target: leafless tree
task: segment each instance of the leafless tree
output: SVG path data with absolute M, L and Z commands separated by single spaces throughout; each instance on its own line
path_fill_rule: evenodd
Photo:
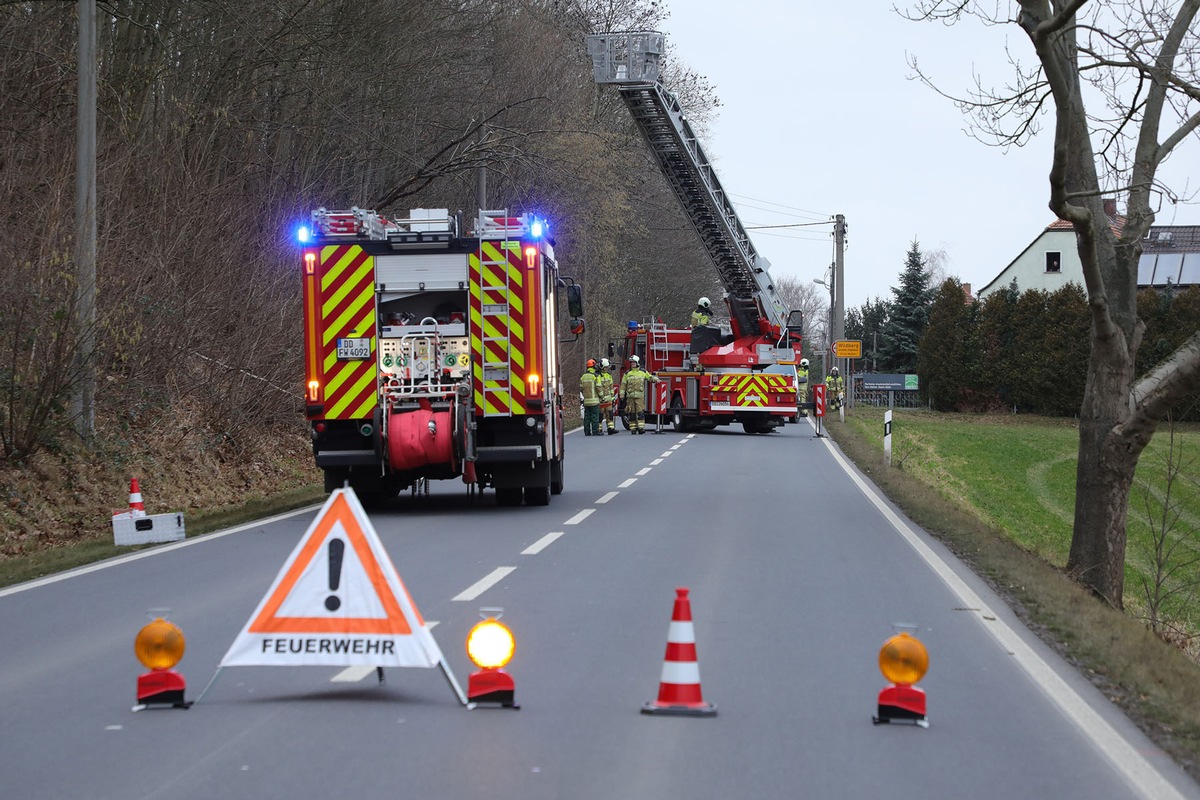
M 1180 200 L 1160 178 L 1160 167 L 1177 148 L 1197 146 L 1196 128 L 1200 123 L 1200 47 L 1195 22 L 1200 0 L 1134 0 L 1102 3 L 1085 0 L 1018 0 L 1014 2 L 980 2 L 976 0 L 922 0 L 908 11 L 910 18 L 953 23 L 970 14 L 989 24 L 1015 24 L 1030 41 L 1036 61 L 1027 66 L 1010 52 L 1013 73 L 1005 89 L 988 89 L 981 80 L 958 104 L 974 118 L 976 136 L 1001 145 L 1021 145 L 1035 133 L 1044 110 L 1054 119 L 1049 210 L 1074 225 L 1091 314 L 1091 351 L 1085 395 L 1081 411 L 1074 528 L 1067 569 L 1077 580 L 1115 607 L 1123 606 L 1127 514 L 1134 471 L 1142 451 L 1171 407 L 1200 386 L 1200 333 L 1195 334 L 1147 375 L 1136 376 L 1134 366 L 1144 327 L 1136 311 L 1137 267 L 1143 240 L 1154 219 L 1154 207 L 1161 198 Z M 1115 194 L 1126 198 L 1125 224 L 1114 230 L 1104 212 L 1103 198 Z

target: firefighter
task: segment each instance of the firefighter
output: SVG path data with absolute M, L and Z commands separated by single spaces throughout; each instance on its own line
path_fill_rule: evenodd
M 621 398 L 625 403 L 625 408 L 629 419 L 630 431 L 634 434 L 645 434 L 645 390 L 647 381 L 656 383 L 660 380 L 654 375 L 642 369 L 640 365 L 640 358 L 633 354 L 629 359 L 630 367 L 623 376 L 621 383 Z
M 708 324 L 711 317 L 711 303 L 708 297 L 700 297 L 697 304 L 697 308 L 691 313 L 691 327 L 695 327 Z
M 606 427 L 608 436 L 617 433 L 614 421 L 614 397 L 613 393 L 614 381 L 611 371 L 611 364 L 607 358 L 601 358 L 597 383 L 600 402 L 601 420 L 602 426 Z
M 836 411 L 840 409 L 844 398 L 844 382 L 840 374 L 837 366 L 833 366 L 829 374 L 826 378 L 827 393 L 828 399 L 828 407 L 830 411 Z
M 810 361 L 806 358 L 802 358 L 797 369 L 797 399 L 800 416 L 807 416 L 807 412 L 805 407 L 808 401 L 807 395 Z
M 600 435 L 600 396 L 598 392 L 598 378 L 595 359 L 588 359 L 586 368 L 580 379 L 580 391 L 583 398 L 584 411 L 583 418 L 584 436 L 590 436 L 594 434 Z

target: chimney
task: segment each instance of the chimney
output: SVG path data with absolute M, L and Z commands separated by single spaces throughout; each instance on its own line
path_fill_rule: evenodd
M 1103 200 L 1103 207 L 1105 215 L 1110 219 L 1114 219 L 1117 215 L 1117 210 L 1116 199 L 1112 198 L 1107 198 Z
M 965 303 L 969 305 L 973 300 L 972 289 L 972 285 L 969 283 L 962 283 L 962 290 L 964 294 L 964 299 Z

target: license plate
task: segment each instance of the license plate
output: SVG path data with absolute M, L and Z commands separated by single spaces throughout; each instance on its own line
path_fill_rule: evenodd
M 337 356 L 338 360 L 365 360 L 371 357 L 370 338 L 339 338 L 337 341 Z

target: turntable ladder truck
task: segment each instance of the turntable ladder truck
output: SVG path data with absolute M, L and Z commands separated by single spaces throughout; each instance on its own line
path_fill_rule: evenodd
M 799 311 L 788 312 L 770 276 L 768 260 L 757 252 L 676 98 L 658 80 L 664 37 L 660 32 L 641 32 L 589 35 L 588 46 L 597 83 L 614 85 L 678 199 L 720 277 L 730 318 L 728 334 L 715 325 L 676 330 L 656 321 L 631 322 L 625 338 L 625 356 L 637 354 L 646 368 L 660 378 L 647 395 L 648 420 L 669 420 L 676 430 L 706 429 L 739 421 L 748 433 L 766 433 L 797 415 L 796 365 L 801 353 L 802 318 Z

